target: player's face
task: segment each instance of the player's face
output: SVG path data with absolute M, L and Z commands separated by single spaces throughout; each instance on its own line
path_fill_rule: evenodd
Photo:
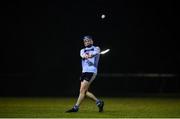
M 93 44 L 93 40 L 91 39 L 85 39 L 84 41 L 84 45 L 85 47 L 90 46 Z

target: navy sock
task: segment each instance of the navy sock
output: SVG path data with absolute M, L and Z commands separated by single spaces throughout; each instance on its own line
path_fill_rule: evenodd
M 101 100 L 98 99 L 96 102 L 96 104 L 97 106 L 101 104 Z
M 80 109 L 79 108 L 79 106 L 78 105 L 74 105 L 73 109 L 74 108 L 76 110 Z

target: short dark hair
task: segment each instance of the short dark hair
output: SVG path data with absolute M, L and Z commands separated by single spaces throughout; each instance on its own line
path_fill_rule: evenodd
M 91 39 L 92 41 L 92 36 L 88 35 L 87 35 L 83 37 L 83 40 L 87 39 Z

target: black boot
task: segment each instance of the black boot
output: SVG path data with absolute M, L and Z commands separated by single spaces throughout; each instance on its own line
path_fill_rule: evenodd
M 99 109 L 99 112 L 102 112 L 103 110 L 104 105 L 104 101 L 100 101 L 102 100 L 99 101 L 96 103 Z
M 66 113 L 77 112 L 78 112 L 79 107 L 77 106 L 75 106 L 71 109 L 66 111 Z

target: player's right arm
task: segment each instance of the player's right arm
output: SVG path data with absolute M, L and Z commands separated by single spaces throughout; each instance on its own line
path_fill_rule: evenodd
M 84 59 L 90 58 L 89 57 L 89 55 L 84 52 L 84 49 L 81 49 L 80 54 L 80 56 Z

